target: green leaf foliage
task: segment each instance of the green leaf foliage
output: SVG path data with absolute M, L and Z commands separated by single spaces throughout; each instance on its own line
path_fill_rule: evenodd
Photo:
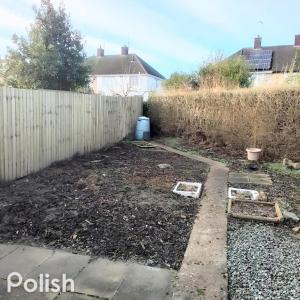
M 31 26 L 28 34 L 28 38 L 20 37 L 14 34 L 13 39 L 16 47 L 9 49 L 6 59 L 4 77 L 6 83 L 10 86 L 20 88 L 43 89 L 66 90 L 76 90 L 88 86 L 89 80 L 89 67 L 85 65 L 85 61 L 86 57 L 83 48 L 82 38 L 79 32 L 73 30 L 70 22 L 70 18 L 62 5 L 56 10 L 50 0 L 41 0 L 41 6 L 38 8 L 34 8 L 36 16 L 35 21 Z
M 249 87 L 251 84 L 251 74 L 248 63 L 246 62 L 244 58 L 240 57 L 233 57 L 235 58 L 230 58 L 213 63 L 210 63 L 203 67 L 199 71 L 199 76 L 200 86 L 203 85 L 209 86 L 226 85 L 244 87 Z
M 190 74 L 178 72 L 173 72 L 168 79 L 164 81 L 163 85 L 167 88 L 177 89 L 187 87 L 192 79 L 192 75 Z

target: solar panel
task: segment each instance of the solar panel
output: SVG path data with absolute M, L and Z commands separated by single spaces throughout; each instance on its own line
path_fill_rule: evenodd
M 268 70 L 271 68 L 272 56 L 272 50 L 264 50 L 260 49 L 258 50 L 250 50 L 247 60 L 249 64 L 251 69 L 258 70 Z

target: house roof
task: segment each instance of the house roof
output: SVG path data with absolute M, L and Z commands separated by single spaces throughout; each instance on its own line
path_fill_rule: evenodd
M 103 75 L 126 74 L 148 74 L 162 79 L 166 78 L 156 70 L 137 55 L 135 54 L 129 54 L 127 55 L 106 55 L 102 57 L 98 57 L 94 56 L 87 59 L 87 64 L 91 66 L 93 76 L 94 75 Z
M 271 50 L 272 54 L 271 67 L 267 70 L 274 72 L 283 72 L 288 71 L 292 69 L 295 73 L 300 71 L 300 48 L 293 45 L 281 45 L 277 46 L 272 46 L 262 47 L 258 49 L 248 48 L 244 48 L 240 50 L 231 56 L 232 57 L 239 55 L 243 55 L 247 61 L 249 56 L 252 51 Z

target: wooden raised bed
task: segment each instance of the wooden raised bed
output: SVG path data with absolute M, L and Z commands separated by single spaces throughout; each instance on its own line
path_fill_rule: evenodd
M 282 221 L 283 217 L 279 206 L 277 202 L 268 202 L 248 200 L 233 199 L 229 199 L 228 208 L 228 215 L 236 218 L 252 220 L 264 221 L 269 222 L 273 222 L 277 223 Z

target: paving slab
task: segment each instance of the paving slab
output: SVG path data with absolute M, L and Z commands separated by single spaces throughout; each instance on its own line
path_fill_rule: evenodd
M 6 256 L 14 251 L 19 247 L 18 245 L 14 245 L 0 244 L 0 259 Z
M 5 257 L 0 260 L 0 278 L 6 279 L 8 275 L 12 272 L 18 272 L 24 277 L 31 272 L 48 258 L 53 255 L 53 251 L 41 248 L 32 247 L 26 246 L 21 246 L 11 253 Z
M 246 184 L 267 185 L 272 185 L 272 181 L 269 175 L 268 174 L 260 173 L 255 173 L 237 172 L 230 172 L 229 175 L 228 182 L 232 184 Z
M 245 184 L 249 184 L 249 178 L 246 176 L 229 176 L 229 177 L 228 181 L 233 184 L 241 184 L 239 183 Z
M 66 292 L 68 293 L 63 293 L 56 298 L 54 299 L 57 300 L 96 300 L 106 299 L 104 298 L 96 298 L 93 296 L 84 295 L 82 294 L 72 293 Z
M 79 273 L 88 263 L 90 259 L 90 256 L 79 255 L 61 251 L 55 251 L 55 253 L 47 259 L 30 273 L 28 273 L 26 277 L 31 278 L 38 278 L 40 274 L 49 274 L 51 279 L 52 278 L 62 279 L 62 274 L 66 274 L 66 278 L 70 279 L 74 279 Z
M 75 280 L 75 292 L 87 295 L 97 296 L 99 297 L 111 299 L 115 295 L 117 290 L 121 284 L 125 276 L 127 269 L 126 263 L 121 262 L 117 262 L 99 258 L 88 265 L 78 276 Z
M 272 183 L 271 179 L 265 178 L 251 178 L 250 176 L 249 181 L 250 184 L 260 185 L 264 185 L 268 186 L 273 184 Z
M 13 288 L 10 294 L 7 291 L 7 281 L 2 279 L 0 279 L 0 299 L 7 300 L 54 300 L 57 295 L 58 294 L 52 293 L 42 293 L 38 292 L 30 293 L 26 292 L 22 287 Z
M 126 299 L 135 300 L 156 300 L 171 299 L 172 294 L 171 292 L 172 286 L 172 282 L 175 276 L 175 272 L 169 270 L 157 268 L 149 267 L 141 265 L 135 264 L 129 264 L 125 277 L 115 296 L 114 295 L 113 300 L 128 300 Z

